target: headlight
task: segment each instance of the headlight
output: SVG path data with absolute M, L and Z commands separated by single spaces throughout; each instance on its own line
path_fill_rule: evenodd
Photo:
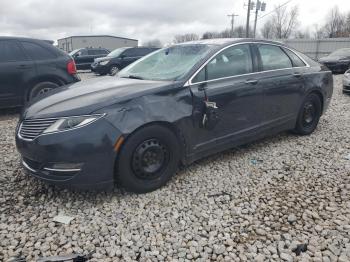
M 82 127 L 90 124 L 94 122 L 103 116 L 104 115 L 92 115 L 88 116 L 80 116 L 68 117 L 59 119 L 49 127 L 42 133 L 46 134 L 45 133 L 59 132 Z
M 111 60 L 108 60 L 100 62 L 100 65 L 107 65 L 110 61 Z
M 350 70 L 346 71 L 344 75 L 349 78 L 350 78 Z

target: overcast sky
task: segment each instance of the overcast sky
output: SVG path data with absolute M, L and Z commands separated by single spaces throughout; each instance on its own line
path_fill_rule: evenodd
M 0 0 L 0 35 L 15 35 L 56 40 L 63 37 L 72 35 L 101 34 L 107 34 L 138 39 L 142 41 L 147 41 L 153 39 L 159 39 L 164 43 L 171 42 L 174 35 L 192 32 L 201 34 L 207 31 L 220 31 L 228 28 L 230 21 L 226 14 L 235 13 L 239 15 L 236 19 L 236 25 L 244 25 L 246 17 L 246 12 L 244 6 L 246 0 L 134 0 L 106 0 L 102 1 L 90 0 L 17 0 L 13 1 L 5 0 Z M 338 5 L 342 11 L 350 11 L 349 0 L 320 0 L 316 1 L 308 0 L 292 0 L 287 6 L 299 5 L 300 14 L 300 28 L 313 28 L 316 23 L 322 25 L 324 17 L 333 6 Z M 272 11 L 276 5 L 284 3 L 288 0 L 266 0 L 267 6 L 266 13 Z M 259 20 L 260 25 L 264 22 L 268 17 Z

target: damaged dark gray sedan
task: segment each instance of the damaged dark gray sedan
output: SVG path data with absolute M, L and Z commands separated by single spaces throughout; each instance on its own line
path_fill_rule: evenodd
M 287 130 L 292 130 L 301 135 L 311 134 L 316 128 L 320 118 L 329 105 L 333 90 L 332 74 L 328 69 L 304 55 L 279 43 L 247 39 L 222 39 L 191 42 L 165 48 L 147 56 L 121 71 L 117 77 L 98 78 L 64 87 L 56 90 L 30 105 L 21 115 L 16 134 L 17 147 L 22 156 L 23 165 L 33 176 L 53 184 L 80 189 L 105 189 L 117 183 L 130 191 L 141 193 L 154 190 L 164 185 L 175 173 L 180 164 L 188 164 L 205 156 Z

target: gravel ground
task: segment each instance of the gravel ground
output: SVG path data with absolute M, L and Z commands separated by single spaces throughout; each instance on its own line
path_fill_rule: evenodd
M 350 97 L 341 94 L 341 76 L 335 76 L 335 93 L 330 109 L 322 118 L 316 133 L 307 137 L 299 137 L 286 133 L 204 159 L 180 171 L 167 186 L 155 192 L 143 195 L 128 194 L 116 188 L 113 192 L 83 193 L 69 191 L 46 185 L 24 174 L 19 164 L 19 156 L 15 149 L 14 132 L 18 114 L 15 110 L 0 111 L 0 262 L 15 256 L 22 256 L 32 261 L 41 256 L 76 253 L 92 253 L 92 260 L 115 261 L 207 260 L 228 261 L 350 261 L 350 160 L 345 159 L 350 153 Z M 74 219 L 68 226 L 53 222 L 53 217 L 59 214 L 73 215 Z M 92 77 L 87 73 L 83 78 Z

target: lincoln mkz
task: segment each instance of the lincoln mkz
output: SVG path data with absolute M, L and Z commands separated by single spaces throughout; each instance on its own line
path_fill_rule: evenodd
M 179 44 L 162 49 L 148 55 L 120 71 L 117 76 L 93 79 L 58 88 L 37 99 L 24 110 L 20 118 L 16 133 L 16 141 L 25 169 L 34 176 L 51 184 L 80 189 L 107 189 L 117 184 L 132 192 L 143 193 L 152 191 L 161 187 L 174 175 L 180 165 L 187 165 L 203 157 L 268 136 L 289 130 L 301 135 L 310 135 L 316 128 L 320 118 L 330 103 L 333 91 L 333 80 L 331 72 L 324 66 L 304 55 L 278 42 L 247 39 L 214 39 Z

